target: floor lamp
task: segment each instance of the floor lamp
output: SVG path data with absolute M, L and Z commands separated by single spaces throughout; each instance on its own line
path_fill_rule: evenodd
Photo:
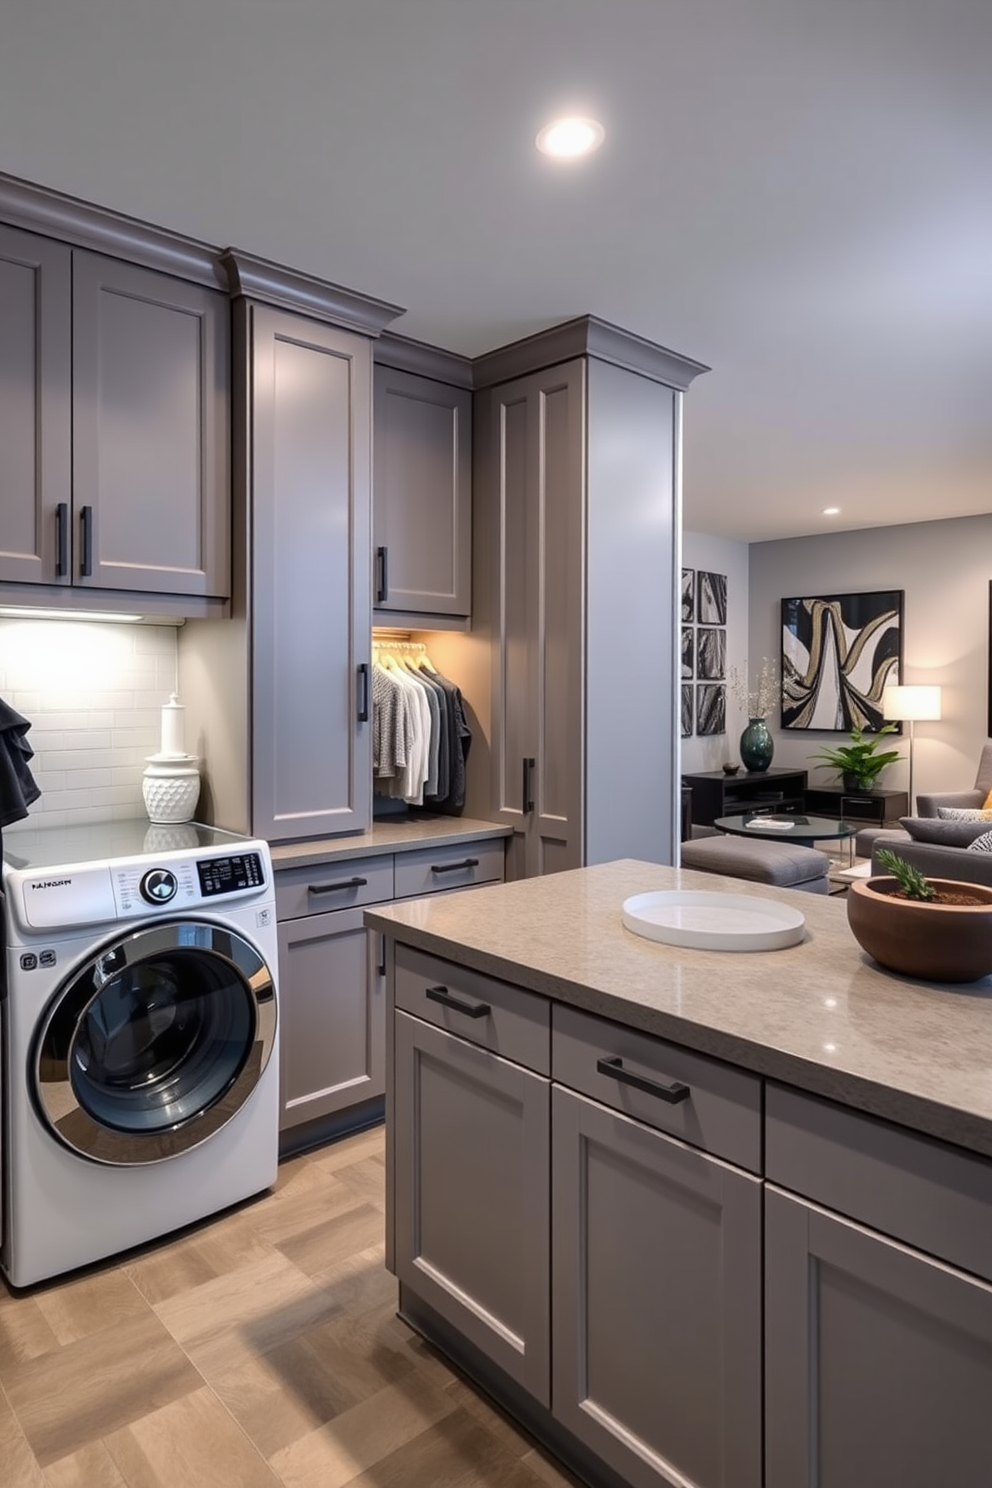
M 914 814 L 913 776 L 914 750 L 914 726 L 916 721 L 940 720 L 941 716 L 941 687 L 934 685 L 892 685 L 884 688 L 882 703 L 883 716 L 886 721 L 909 722 L 909 815 Z

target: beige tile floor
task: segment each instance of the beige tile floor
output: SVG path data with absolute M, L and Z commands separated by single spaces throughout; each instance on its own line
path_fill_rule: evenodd
M 574 1488 L 575 1483 L 396 1317 L 396 1283 L 383 1267 L 383 1132 L 380 1126 L 283 1163 L 275 1190 L 203 1224 L 67 1278 L 14 1294 L 0 1282 L 0 1488 L 395 1488 Z

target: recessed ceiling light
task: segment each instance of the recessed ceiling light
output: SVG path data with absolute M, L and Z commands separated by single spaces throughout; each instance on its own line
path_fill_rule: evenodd
M 583 117 L 567 117 L 552 121 L 541 129 L 536 138 L 537 149 L 554 158 L 571 159 L 590 154 L 602 143 L 605 131 L 598 121 Z
M 836 506 L 829 506 L 831 507 L 824 508 L 822 512 L 823 515 L 836 515 L 840 513 L 840 508 Z

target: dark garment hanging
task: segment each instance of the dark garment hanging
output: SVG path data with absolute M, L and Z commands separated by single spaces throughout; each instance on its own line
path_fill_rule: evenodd
M 430 670 L 429 675 L 440 687 L 445 695 L 449 725 L 448 753 L 449 765 L 449 788 L 446 796 L 425 798 L 425 804 L 430 804 L 434 809 L 455 814 L 465 809 L 466 763 L 472 736 L 466 719 L 461 692 L 457 685 L 435 670 Z
M 41 792 L 33 778 L 27 762 L 33 757 L 33 751 L 25 739 L 31 724 L 0 698 L 0 828 L 27 817 L 30 805 L 40 797 Z

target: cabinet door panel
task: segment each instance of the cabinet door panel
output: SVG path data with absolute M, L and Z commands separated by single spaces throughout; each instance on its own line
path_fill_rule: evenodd
M 385 1092 L 384 982 L 375 958 L 380 939 L 363 926 L 361 909 L 326 913 L 279 924 L 281 1092 L 281 1130 L 341 1110 Z
M 396 1098 L 393 1125 L 394 1154 L 396 1275 L 541 1403 L 549 1401 L 548 1197 L 549 1081 L 399 1011 L 395 1015 Z
M 371 824 L 371 696 L 363 694 L 362 666 L 367 682 L 371 647 L 370 560 L 371 363 L 368 342 L 361 338 L 294 315 L 252 305 L 250 309 L 254 452 L 253 551 L 253 830 L 271 841 L 363 830 Z
M 374 547 L 386 549 L 388 585 L 384 594 L 376 594 L 375 609 L 442 615 L 470 614 L 471 551 L 471 392 L 381 365 L 374 368 Z
M 557 1418 L 635 1488 L 672 1484 L 680 1488 L 759 1488 L 761 1477 L 761 1182 L 555 1085 L 553 1089 L 553 1409 Z
M 73 257 L 73 422 L 74 582 L 87 586 L 224 597 L 229 591 L 229 303 L 225 295 L 148 270 L 79 251 Z
M 4 582 L 69 583 L 69 569 L 59 574 L 56 547 L 56 508 L 71 501 L 71 398 L 70 249 L 64 245 L 0 225 L 0 447 L 0 579 Z
M 769 1188 L 766 1193 L 766 1488 L 931 1488 L 938 1483 L 957 1488 L 987 1488 L 992 1460 L 992 1287 L 846 1221 Z

